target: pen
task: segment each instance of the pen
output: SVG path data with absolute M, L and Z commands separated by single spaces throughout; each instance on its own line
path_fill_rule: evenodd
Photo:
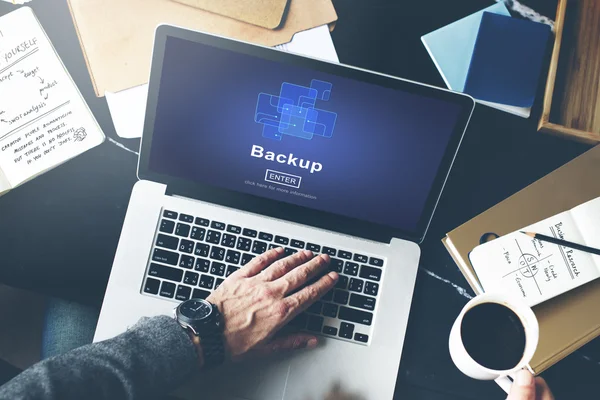
M 585 252 L 590 253 L 597 255 L 600 255 L 600 249 L 598 249 L 579 244 L 556 238 L 537 233 L 525 232 L 522 231 L 520 232 L 528 236 L 539 240 L 548 242 L 562 246 L 567 247 Z

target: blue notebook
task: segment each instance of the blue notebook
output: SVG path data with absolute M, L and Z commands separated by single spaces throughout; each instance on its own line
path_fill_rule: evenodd
M 503 3 L 497 3 L 493 5 L 450 24 L 425 35 L 421 39 L 449 89 L 461 92 L 463 91 L 478 33 L 483 14 L 486 11 L 503 15 L 510 16 L 509 12 Z
M 464 92 L 480 100 L 520 107 L 531 107 L 534 100 L 550 33 L 550 29 L 548 25 L 486 12 L 484 12 L 479 30 L 465 84 Z

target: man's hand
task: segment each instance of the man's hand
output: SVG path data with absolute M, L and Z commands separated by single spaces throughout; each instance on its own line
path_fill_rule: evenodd
M 506 400 L 554 400 L 554 397 L 544 379 L 540 377 L 534 378 L 530 372 L 526 370 L 522 370 L 517 373 L 516 378 L 512 385 L 511 391 Z
M 227 352 L 232 359 L 239 359 L 250 352 L 262 354 L 267 354 L 274 351 L 307 347 L 311 348 L 317 346 L 317 338 L 313 335 L 302 333 L 291 334 L 287 336 L 274 338 L 275 334 L 287 323 L 333 288 L 339 276 L 333 271 L 323 275 L 329 262 L 329 257 L 325 255 L 314 256 L 311 251 L 302 251 L 283 259 L 284 249 L 276 248 L 256 257 L 250 262 L 225 280 L 207 299 L 218 307 L 224 318 L 224 335 Z M 306 284 L 318 278 L 314 283 Z

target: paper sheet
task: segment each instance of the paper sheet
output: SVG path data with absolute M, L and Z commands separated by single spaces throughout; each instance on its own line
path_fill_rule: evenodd
M 142 136 L 148 88 L 147 84 L 114 93 L 107 91 L 105 94 L 112 120 L 118 135 L 123 138 L 138 138 Z M 339 61 L 331 36 L 328 25 L 324 25 L 295 34 L 292 42 L 274 47 L 280 50 L 338 63 Z
M 477 247 L 470 255 L 470 259 L 483 287 L 486 292 L 498 292 L 509 293 L 524 300 L 528 305 L 533 306 L 600 277 L 600 257 L 589 253 L 531 238 L 519 232 L 515 232 Z M 572 242 L 593 245 L 598 244 L 598 239 L 592 235 L 599 233 L 598 225 L 600 218 L 600 197 L 573 209 L 524 228 L 523 231 L 538 233 Z
M 104 140 L 104 136 L 90 111 L 32 11 L 29 7 L 23 7 L 0 18 L 0 166 L 7 180 L 13 187 L 99 144 Z

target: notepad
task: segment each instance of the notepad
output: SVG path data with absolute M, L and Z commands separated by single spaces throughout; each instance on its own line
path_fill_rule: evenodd
M 543 24 L 488 12 L 484 12 L 481 21 L 465 85 L 463 92 L 468 94 L 480 100 L 520 107 L 529 107 L 533 105 L 550 32 L 550 26 Z
M 531 238 L 517 231 L 476 247 L 471 253 L 469 257 L 485 292 L 498 292 L 507 293 L 524 300 L 528 305 L 533 306 L 600 277 L 600 256 Z M 522 230 L 546 235 L 600 249 L 600 197 L 572 209 L 521 229 Z
M 481 23 L 484 12 L 487 12 L 510 17 L 510 14 L 504 3 L 500 2 L 470 15 L 425 35 L 421 39 L 430 56 L 449 89 L 463 93 Z M 478 103 L 526 118 L 530 116 L 531 107 L 518 107 L 486 101 L 476 98 Z
M 22 7 L 0 18 L 0 194 L 5 192 L 37 176 L 103 142 L 104 136 L 99 126 L 30 7 Z

